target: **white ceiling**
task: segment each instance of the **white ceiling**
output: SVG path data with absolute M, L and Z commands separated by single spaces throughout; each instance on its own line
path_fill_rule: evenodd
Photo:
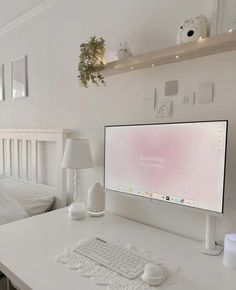
M 18 17 L 25 13 L 29 11 L 40 3 L 45 2 L 45 0 L 0 0 L 0 28 L 4 26 Z

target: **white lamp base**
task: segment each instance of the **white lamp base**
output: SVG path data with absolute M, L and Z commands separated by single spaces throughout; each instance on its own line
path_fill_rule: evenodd
M 93 217 L 98 217 L 104 215 L 105 211 L 105 210 L 101 212 L 94 212 L 88 211 L 88 214 Z
M 87 213 L 87 208 L 85 204 L 86 203 L 80 202 L 73 202 L 69 208 L 69 214 L 70 218 L 75 220 L 80 219 L 82 219 L 86 217 Z

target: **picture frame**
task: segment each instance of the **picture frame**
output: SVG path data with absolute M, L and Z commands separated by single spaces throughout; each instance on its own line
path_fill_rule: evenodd
M 190 94 L 186 94 L 182 96 L 181 100 L 181 104 L 186 108 L 190 108 L 194 106 L 195 100 L 195 94 L 193 93 L 188 93 Z
M 27 56 L 23 56 L 16 59 L 11 62 L 12 86 L 12 92 L 11 94 L 13 99 L 19 99 L 23 98 L 28 97 L 28 81 L 27 62 Z
M 157 117 L 171 117 L 172 115 L 172 101 L 162 101 L 157 103 Z
M 5 100 L 5 88 L 4 73 L 4 66 L 2 63 L 0 66 L 0 102 Z
M 236 1 L 234 0 L 214 0 L 213 5 L 211 25 L 211 36 L 225 32 L 228 32 L 236 29 L 236 13 L 235 15 L 236 7 Z

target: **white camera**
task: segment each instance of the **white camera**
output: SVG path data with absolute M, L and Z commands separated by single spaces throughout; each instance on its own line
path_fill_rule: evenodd
M 207 23 L 207 19 L 204 15 L 200 15 L 200 16 L 193 18 L 188 19 L 182 22 L 179 28 L 178 33 L 177 40 L 177 44 L 185 43 L 188 42 L 192 41 L 197 40 L 200 38 L 204 38 L 207 37 L 207 28 L 208 24 Z

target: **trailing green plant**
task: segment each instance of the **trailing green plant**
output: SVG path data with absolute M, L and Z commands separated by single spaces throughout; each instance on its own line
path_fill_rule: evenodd
M 89 41 L 80 45 L 80 55 L 78 67 L 79 75 L 78 77 L 82 86 L 87 88 L 89 83 L 90 82 L 98 86 L 106 84 L 103 76 L 101 73 L 101 71 L 104 67 L 103 59 L 105 51 L 105 40 L 102 38 L 96 38 L 96 36 L 92 36 Z

